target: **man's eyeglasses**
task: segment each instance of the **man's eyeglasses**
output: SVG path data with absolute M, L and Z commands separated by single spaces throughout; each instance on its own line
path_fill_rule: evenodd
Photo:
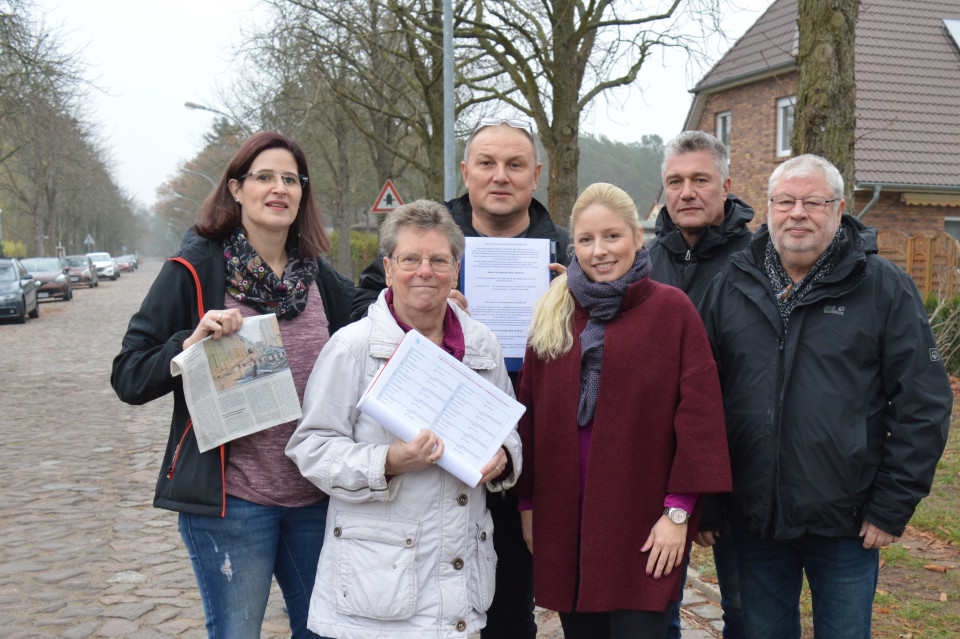
M 507 124 L 513 128 L 524 130 L 532 139 L 533 135 L 533 128 L 531 122 L 527 120 L 490 117 L 485 117 L 480 119 L 474 129 L 473 134 L 485 127 Z
M 418 270 L 424 260 L 427 260 L 431 268 L 434 273 L 442 274 L 449 273 L 454 267 L 455 261 L 452 255 L 443 253 L 439 253 L 428 256 L 424 256 L 418 253 L 408 252 L 392 257 L 392 259 L 402 271 L 412 272 Z
M 801 202 L 804 210 L 809 213 L 819 213 L 825 210 L 827 204 L 836 202 L 838 198 L 828 199 L 815 196 L 802 198 Z M 787 196 L 779 196 L 770 198 L 771 207 L 775 210 L 781 212 L 788 212 L 793 210 L 798 200 Z
M 253 178 L 257 183 L 265 185 L 274 184 L 278 177 L 284 186 L 289 188 L 299 186 L 304 189 L 308 181 L 308 177 L 291 173 L 277 173 L 273 171 L 266 170 L 262 171 L 250 172 L 239 177 L 238 180 L 243 180 L 249 178 Z

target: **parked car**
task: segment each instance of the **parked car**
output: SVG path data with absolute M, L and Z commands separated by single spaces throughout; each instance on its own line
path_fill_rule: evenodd
M 130 272 L 134 271 L 132 262 L 129 255 L 122 255 L 115 258 L 121 272 Z
M 27 316 L 34 318 L 39 318 L 39 306 L 37 293 L 38 285 L 37 281 L 17 259 L 0 259 L 0 317 L 7 318 L 12 317 L 18 323 L 25 323 Z
M 38 298 L 44 298 L 58 297 L 63 301 L 70 301 L 72 297 L 72 285 L 67 264 L 58 257 L 35 257 L 21 259 L 22 265 L 29 271 L 40 284 L 38 291 Z
M 70 255 L 63 258 L 67 265 L 69 270 L 69 275 L 73 286 L 83 285 L 89 288 L 98 287 L 99 281 L 96 268 L 91 259 L 86 255 Z
M 121 262 L 121 268 L 123 262 L 128 262 L 130 267 L 129 270 L 134 271 L 138 269 L 138 259 L 136 254 L 126 254 L 118 257 L 118 261 Z
M 119 276 L 119 271 L 116 267 L 112 257 L 106 252 L 93 252 L 86 255 L 91 258 L 96 268 L 99 278 L 108 278 L 115 281 Z

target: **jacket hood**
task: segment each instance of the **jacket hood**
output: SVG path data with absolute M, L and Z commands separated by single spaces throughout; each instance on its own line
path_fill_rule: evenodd
M 731 239 L 750 234 L 747 224 L 754 218 L 755 212 L 751 207 L 733 194 L 727 196 L 724 205 L 724 218 L 720 225 L 706 227 L 700 232 L 693 247 L 689 247 L 668 212 L 666 206 L 661 207 L 655 226 L 655 233 L 660 244 L 669 252 L 676 255 L 686 253 L 689 249 L 700 259 L 708 258 Z

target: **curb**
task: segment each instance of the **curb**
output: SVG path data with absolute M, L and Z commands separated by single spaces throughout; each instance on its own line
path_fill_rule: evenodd
M 687 582 L 686 587 L 692 588 L 697 591 L 710 600 L 720 606 L 721 598 L 720 590 L 717 584 L 705 582 L 701 579 L 698 571 L 690 565 L 687 572 Z

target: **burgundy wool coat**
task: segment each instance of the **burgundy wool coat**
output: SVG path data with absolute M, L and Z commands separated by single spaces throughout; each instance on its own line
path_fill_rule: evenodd
M 618 315 L 607 324 L 601 374 L 583 495 L 583 522 L 579 523 L 580 472 L 577 415 L 581 365 L 579 337 L 590 316 L 578 303 L 574 315 L 574 348 L 557 359 L 546 363 L 528 348 L 520 376 L 519 399 L 527 408 L 519 427 L 523 445 L 523 472 L 516 487 L 519 494 L 533 502 L 535 598 L 539 606 L 564 612 L 591 612 L 618 610 L 662 611 L 678 596 L 683 569 L 675 568 L 670 575 L 656 580 L 645 573 L 649 554 L 639 551 L 663 511 L 664 497 L 669 493 L 717 493 L 731 490 L 731 479 L 718 374 L 702 321 L 684 292 L 645 278 L 629 287 Z M 688 542 L 696 535 L 699 504 L 688 526 Z M 575 592 L 579 560 L 579 592 Z

